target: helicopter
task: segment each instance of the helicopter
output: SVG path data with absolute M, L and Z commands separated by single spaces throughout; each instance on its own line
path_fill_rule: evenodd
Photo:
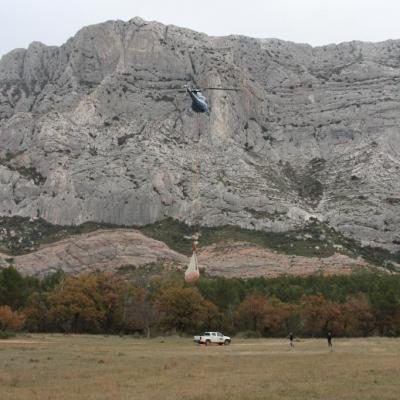
M 177 90 L 178 92 L 182 92 L 188 93 L 192 101 L 191 108 L 196 113 L 204 113 L 208 115 L 210 114 L 210 110 L 208 102 L 206 98 L 202 93 L 202 89 L 196 88 L 190 84 L 186 84 L 183 86 L 184 90 L 182 90 L 170 88 L 171 89 L 163 89 L 166 90 Z M 234 91 L 240 91 L 240 88 L 235 88 L 213 87 L 205 87 L 204 90 L 211 90 Z
M 187 92 L 188 93 L 192 100 L 192 109 L 194 112 L 201 113 L 205 113 L 209 115 L 209 107 L 206 99 L 202 94 L 200 89 L 195 89 L 191 88 L 188 84 L 184 85 L 184 86 Z
M 193 88 L 191 85 L 187 84 L 184 87 L 189 95 L 192 101 L 192 110 L 197 113 L 206 113 L 208 116 L 210 112 L 208 103 L 206 97 L 202 94 L 202 90 L 197 88 Z M 205 87 L 204 90 L 211 90 L 234 91 L 240 91 L 240 88 L 235 88 L 213 87 Z

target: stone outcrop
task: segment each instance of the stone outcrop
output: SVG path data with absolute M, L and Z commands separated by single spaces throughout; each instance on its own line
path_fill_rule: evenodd
M 24 275 L 44 276 L 50 273 L 61 270 L 68 274 L 78 274 L 84 272 L 114 272 L 124 267 L 141 267 L 151 264 L 159 264 L 164 267 L 172 264 L 176 266 L 186 263 L 186 257 L 168 248 L 164 243 L 149 238 L 137 231 L 118 229 L 92 232 L 87 234 L 78 235 L 44 246 L 39 249 L 28 254 L 12 257 L 0 254 L 0 266 L 4 267 L 11 264 Z
M 113 21 L 84 28 L 60 47 L 50 47 L 34 41 L 27 49 L 14 50 L 0 59 L 0 215 L 41 217 L 55 224 L 78 224 L 87 221 L 143 225 L 170 216 L 190 223 L 197 208 L 203 226 L 231 225 L 279 232 L 301 227 L 311 218 L 318 219 L 362 243 L 398 252 L 400 241 L 400 91 L 400 40 L 377 43 L 354 42 L 318 47 L 314 47 L 272 39 L 262 40 L 239 36 L 211 37 L 189 30 L 134 18 L 128 22 Z M 192 114 L 188 98 L 174 89 L 181 88 L 187 81 L 203 87 L 216 86 L 238 87 L 240 91 L 205 91 L 211 106 L 210 116 Z M 194 166 L 196 158 L 201 161 L 200 200 L 195 202 Z
M 231 242 L 229 243 L 220 243 L 201 249 L 198 259 L 201 266 L 208 274 L 216 276 L 250 278 L 258 277 L 262 276 L 271 278 L 283 275 L 304 276 L 316 274 L 331 275 L 346 275 L 356 272 L 377 269 L 365 261 L 361 258 L 354 258 L 341 254 L 335 254 L 332 256 L 324 258 L 316 257 L 308 257 L 282 254 L 268 249 L 262 248 L 256 245 L 244 242 Z

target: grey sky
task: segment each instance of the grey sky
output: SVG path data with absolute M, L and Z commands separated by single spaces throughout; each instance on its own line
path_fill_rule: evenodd
M 18 47 L 27 47 L 30 42 L 37 40 L 49 45 L 60 45 L 84 26 L 112 19 L 128 20 L 135 16 L 139 16 L 147 20 L 155 20 L 168 24 L 173 24 L 186 27 L 213 35 L 242 34 L 255 37 L 269 38 L 273 37 L 317 45 L 354 40 L 377 41 L 400 38 L 400 0 L 228 0 L 79 0 L 0 0 L 0 55 Z

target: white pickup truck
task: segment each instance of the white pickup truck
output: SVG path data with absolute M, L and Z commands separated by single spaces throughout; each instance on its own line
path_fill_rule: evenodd
M 218 332 L 205 332 L 205 333 L 199 336 L 194 336 L 194 342 L 198 343 L 199 344 L 205 344 L 206 346 L 214 343 L 220 345 L 229 345 L 231 342 L 231 338 L 227 336 L 224 336 L 222 333 Z

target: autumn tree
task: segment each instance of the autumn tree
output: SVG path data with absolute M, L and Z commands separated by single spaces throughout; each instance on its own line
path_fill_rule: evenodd
M 265 322 L 264 335 L 281 336 L 286 336 L 290 332 L 299 332 L 300 328 L 300 322 L 299 307 L 295 304 L 291 304 L 282 302 L 275 298 L 271 298 L 267 303 L 265 318 Z
M 247 296 L 239 306 L 236 315 L 236 325 L 243 330 L 251 330 L 263 336 L 274 336 L 285 335 L 294 328 L 295 322 L 298 324 L 298 306 L 284 303 L 273 297 L 269 299 L 264 295 L 254 293 Z
M 27 329 L 32 332 L 44 332 L 50 330 L 52 330 L 49 323 L 49 314 L 48 293 L 44 292 L 35 292 L 30 296 L 28 300 L 27 305 L 24 311 L 25 319 L 25 324 Z
M 223 326 L 227 326 L 227 318 L 224 318 L 224 316 L 219 310 L 217 306 L 209 300 L 205 300 L 203 304 L 204 304 L 204 312 L 205 310 L 203 328 L 206 330 L 221 330 Z
M 264 295 L 254 293 L 248 295 L 238 307 L 235 320 L 237 325 L 242 329 L 251 330 L 260 334 L 262 333 L 265 328 L 267 320 L 267 310 L 268 306 L 267 299 Z
M 106 332 L 119 331 L 123 328 L 124 316 L 124 301 L 126 294 L 130 292 L 132 285 L 130 285 L 120 276 L 108 273 L 96 274 L 97 282 L 97 290 L 101 296 L 101 302 L 100 306 L 104 312 L 104 329 Z
M 160 325 L 165 329 L 170 331 L 175 330 L 180 333 L 186 332 L 191 333 L 200 328 L 204 323 L 206 316 L 206 306 L 203 298 L 197 289 L 193 288 L 170 287 L 161 291 L 157 297 L 155 303 L 156 308 L 160 314 Z
M 15 331 L 21 329 L 24 323 L 24 319 L 22 315 L 17 312 L 12 310 L 9 306 L 0 306 L 0 331 L 8 331 L 6 330 Z
M 367 298 L 364 294 L 361 293 L 357 295 L 349 297 L 346 302 L 341 305 L 342 310 L 341 317 L 342 321 L 343 335 L 350 336 L 366 336 L 375 330 L 375 318 L 370 304 Z
M 321 295 L 312 295 L 303 297 L 302 302 L 302 309 L 301 313 L 304 325 L 303 329 L 306 334 L 315 335 L 319 335 L 323 334 L 328 327 L 328 313 L 327 311 L 328 303 L 325 298 Z
M 325 312 L 325 323 L 322 330 L 319 334 L 324 334 L 328 331 L 332 331 L 336 336 L 344 336 L 345 334 L 344 314 L 343 305 L 339 303 L 333 302 L 327 302 Z
M 107 311 L 99 287 L 99 283 L 96 275 L 90 275 L 86 274 L 76 277 L 68 277 L 52 292 L 48 296 L 49 310 L 48 315 L 50 323 L 56 330 L 60 330 L 64 332 L 100 332 L 106 318 Z
M 149 297 L 144 288 L 138 288 L 132 292 L 134 293 L 126 293 L 124 300 L 123 312 L 124 328 L 129 331 L 143 331 L 148 339 L 151 335 L 151 329 L 158 321 L 159 315 L 156 309 L 149 299 Z

